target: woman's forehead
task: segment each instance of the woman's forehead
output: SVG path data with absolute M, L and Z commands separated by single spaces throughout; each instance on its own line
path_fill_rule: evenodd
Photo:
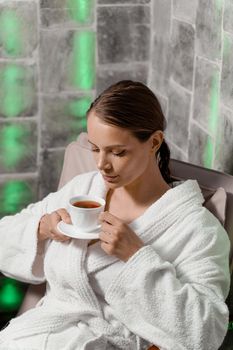
M 90 115 L 87 120 L 87 131 L 88 135 L 94 135 L 98 136 L 99 135 L 103 137 L 107 135 L 109 135 L 112 137 L 119 137 L 125 139 L 131 138 L 133 139 L 134 138 L 132 134 L 129 130 L 114 125 L 108 124 L 103 121 L 98 117 L 95 115 Z
M 134 137 L 130 134 L 128 130 L 124 130 L 124 132 L 114 127 L 110 129 L 104 128 L 94 128 L 90 127 L 88 130 L 87 135 L 88 143 L 105 149 L 109 149 L 115 147 L 130 147 L 128 146 L 136 147 L 139 143 L 139 141 Z

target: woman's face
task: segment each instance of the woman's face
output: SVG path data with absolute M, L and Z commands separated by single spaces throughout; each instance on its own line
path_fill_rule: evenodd
M 94 111 L 91 111 L 88 116 L 87 121 L 87 129 L 89 144 L 90 145 L 98 168 L 102 175 L 111 176 L 118 176 L 114 179 L 110 180 L 105 180 L 108 185 L 112 188 L 126 186 L 140 179 L 146 173 L 148 169 L 156 163 L 155 156 L 155 150 L 159 148 L 157 146 L 152 154 L 152 147 L 153 143 L 151 139 L 144 143 L 140 143 L 135 137 L 131 135 L 129 131 L 115 126 L 105 124 L 96 116 Z M 162 132 L 159 132 L 158 137 L 158 143 L 162 142 Z

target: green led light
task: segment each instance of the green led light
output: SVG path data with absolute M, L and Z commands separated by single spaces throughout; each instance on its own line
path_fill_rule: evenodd
M 204 151 L 204 166 L 207 168 L 212 168 L 213 163 L 214 147 L 214 143 L 212 139 L 208 135 Z
M 3 163 L 5 167 L 9 170 L 13 169 L 25 156 L 27 153 L 28 149 L 26 145 L 25 140 L 28 135 L 28 131 L 24 127 L 20 125 L 15 124 L 13 125 L 8 125 L 2 128 L 0 135 L 1 135 L 0 139 L 0 143 L 3 154 Z
M 224 123 L 222 118 L 219 118 L 218 123 L 218 133 L 216 137 L 215 156 L 216 160 L 220 160 L 222 157 L 222 153 L 221 155 L 222 149 L 222 143 L 226 142 L 223 140 L 222 140 Z M 230 54 L 231 56 L 232 47 L 231 40 L 229 36 L 225 34 L 224 36 L 223 45 L 223 60 L 227 62 L 229 62 Z
M 212 135 L 216 135 L 218 122 L 219 110 L 219 82 L 220 84 L 219 77 L 219 73 L 217 72 L 216 71 L 213 77 L 212 76 L 211 89 L 210 109 L 209 122 L 209 129 Z
M 223 48 L 223 55 L 224 59 L 229 57 L 229 55 L 231 51 L 231 42 L 230 38 L 226 35 L 224 35 Z
M 86 113 L 89 108 L 92 101 L 93 100 L 89 97 L 84 97 L 77 100 L 73 101 L 71 101 L 68 105 L 68 109 L 67 113 L 72 116 L 76 118 L 75 119 L 71 121 L 70 128 L 72 130 L 77 134 L 81 131 L 86 131 L 87 129 L 87 124 Z M 69 139 L 68 137 L 68 142 L 72 142 L 73 140 L 73 135 L 70 135 Z
M 89 18 L 90 18 L 93 5 L 93 0 L 68 0 L 67 2 L 68 12 L 71 18 L 72 19 L 80 24 L 88 22 Z
M 19 19 L 16 14 L 15 11 L 7 9 L 8 10 L 3 10 L 0 14 L 0 41 L 2 44 L 3 48 L 7 54 L 12 56 L 16 56 L 20 54 L 22 50 L 22 44 L 21 40 L 22 34 L 21 24 Z
M 91 31 L 82 31 L 74 34 L 73 41 L 73 47 L 72 62 L 70 68 L 69 75 L 71 83 L 76 87 L 80 89 L 87 90 L 93 88 L 95 83 L 95 33 Z
M 71 115 L 77 117 L 77 118 L 81 118 L 85 117 L 86 113 L 89 108 L 92 101 L 93 100 L 89 97 L 83 97 L 85 98 L 81 98 L 78 100 L 73 101 L 69 103 L 69 111 Z
M 16 180 L 12 180 L 7 182 L 3 185 L 0 207 L 0 212 L 4 215 L 8 215 L 17 213 L 20 209 L 32 201 L 32 195 L 30 190 L 26 183 L 24 181 Z
M 0 105 L 1 111 L 5 116 L 10 117 L 14 117 L 20 114 L 25 108 L 28 104 L 24 95 L 25 93 L 25 87 L 21 85 L 25 78 L 25 69 L 21 67 L 14 65 L 9 65 L 2 69 L 1 68 L 0 75 L 0 79 L 1 89 L 0 93 L 1 97 Z M 26 97 L 29 98 L 29 96 Z
M 216 8 L 220 13 L 223 7 L 223 0 L 216 0 Z
M 24 294 L 21 289 L 17 286 L 17 282 L 13 280 L 8 278 L 4 278 L 4 280 L 1 286 L 0 291 L 0 309 L 3 311 L 9 311 L 17 309 L 20 305 L 22 301 Z
M 210 111 L 208 119 L 208 130 L 214 139 L 217 135 L 218 130 L 219 110 L 219 86 L 220 82 L 219 73 L 217 72 L 216 71 L 212 78 L 211 85 L 210 106 Z M 212 168 L 213 167 L 214 155 L 214 144 L 213 140 L 209 136 L 208 138 L 205 146 L 204 153 L 204 166 L 208 168 Z
M 83 131 L 86 131 L 86 118 L 79 118 L 81 119 L 71 121 L 70 124 L 70 130 L 74 131 L 73 132 L 73 134 L 69 134 L 71 135 L 68 137 L 68 144 L 76 139 L 78 134 Z M 75 133 L 75 137 L 74 135 Z

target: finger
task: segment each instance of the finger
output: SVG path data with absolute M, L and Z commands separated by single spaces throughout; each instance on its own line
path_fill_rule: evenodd
M 101 247 L 105 252 L 106 253 L 109 255 L 113 255 L 114 254 L 114 250 L 111 245 L 105 242 L 102 242 L 101 245 Z
M 61 239 L 66 239 L 66 237 L 69 237 L 64 235 L 57 229 L 57 224 L 61 221 L 61 217 L 59 213 L 57 211 L 51 214 L 51 220 L 50 233 L 56 236 L 53 237 L 54 240 L 55 238 L 60 240 Z
M 99 234 L 99 238 L 102 242 L 111 243 L 112 239 L 112 238 L 111 234 L 103 231 L 102 230 Z
M 113 227 L 115 230 L 114 226 L 109 223 L 105 221 L 101 223 L 101 229 L 104 231 L 111 233 L 113 232 Z
M 61 208 L 56 211 L 60 216 L 62 220 L 63 221 L 68 224 L 72 224 L 71 218 L 69 213 L 68 212 L 65 208 Z
M 61 234 L 60 233 L 57 228 L 57 224 L 61 221 L 61 217 L 59 213 L 56 211 L 51 214 L 50 221 L 50 229 L 51 233 L 52 231 L 57 234 Z
M 118 218 L 107 211 L 100 213 L 99 218 L 98 218 L 100 222 L 106 221 L 107 222 L 112 225 L 116 225 L 116 226 L 122 223 L 122 221 Z

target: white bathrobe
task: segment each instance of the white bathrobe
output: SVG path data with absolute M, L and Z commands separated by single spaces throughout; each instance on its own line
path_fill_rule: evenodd
M 225 302 L 230 286 L 230 275 L 228 259 L 230 248 L 230 243 L 227 233 L 219 222 L 202 204 L 204 199 L 196 180 L 189 180 L 179 183 L 168 191 L 139 217 L 128 225 L 145 243 L 126 263 L 105 253 L 98 242 L 88 247 L 88 240 L 72 239 L 68 242 L 47 241 L 46 245 L 38 244 L 37 237 L 38 223 L 43 215 L 67 206 L 68 199 L 74 195 L 91 194 L 106 198 L 107 187 L 99 171 L 93 171 L 78 175 L 57 192 L 50 194 L 41 201 L 30 205 L 16 215 L 4 217 L 0 222 L 0 271 L 7 276 L 25 282 L 37 284 L 47 281 L 46 295 L 40 300 L 36 307 L 13 319 L 0 333 L 0 350 L 28 350 L 108 350 L 113 349 L 132 350 L 147 349 L 151 343 L 163 350 L 218 350 L 227 332 L 229 317 L 229 312 Z

